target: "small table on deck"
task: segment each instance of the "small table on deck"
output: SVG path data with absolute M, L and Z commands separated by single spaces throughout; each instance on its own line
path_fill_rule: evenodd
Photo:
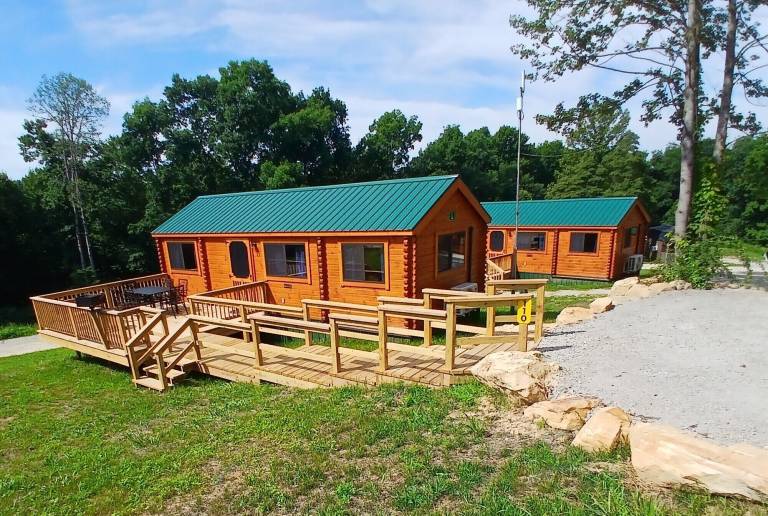
M 141 297 L 153 306 L 158 302 L 163 294 L 167 293 L 171 290 L 170 287 L 164 286 L 147 286 L 136 288 L 131 290 L 132 293 Z

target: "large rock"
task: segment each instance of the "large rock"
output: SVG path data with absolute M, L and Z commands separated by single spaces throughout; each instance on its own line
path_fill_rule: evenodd
M 722 446 L 710 440 L 664 425 L 640 423 L 631 426 L 629 434 L 632 464 L 641 480 L 654 485 L 677 488 L 682 487 L 701 488 L 715 494 L 738 497 L 764 502 L 768 501 L 768 450 L 749 445 Z
M 669 284 L 676 290 L 687 290 L 692 288 L 692 285 L 690 283 L 683 280 L 674 280 Z
M 511 351 L 509 352 L 493 353 L 485 357 L 471 368 L 471 373 L 483 383 L 501 390 L 527 404 L 534 403 L 548 398 L 548 385 L 551 375 L 560 368 L 555 364 L 544 360 L 541 353 L 536 351 L 527 352 Z
M 647 286 L 639 283 L 632 286 L 627 292 L 625 296 L 629 299 L 641 299 L 650 297 L 652 294 L 650 288 Z
M 625 411 L 618 407 L 613 406 L 596 409 L 575 437 L 572 444 L 589 452 L 610 451 L 623 442 L 627 442 L 631 418 Z
M 558 315 L 556 319 L 556 325 L 563 325 L 574 324 L 585 320 L 592 319 L 594 315 L 592 311 L 588 308 L 582 307 L 565 307 Z
M 594 314 L 602 313 L 614 309 L 614 303 L 612 297 L 600 297 L 595 299 L 591 302 L 589 307 L 591 312 Z
M 613 285 L 611 289 L 611 294 L 614 296 L 625 296 L 631 287 L 639 283 L 639 278 L 635 276 L 630 277 L 626 278 L 616 281 Z
M 662 292 L 671 291 L 676 289 L 671 283 L 663 282 L 659 282 L 655 283 L 649 285 L 648 288 L 651 294 L 652 295 L 656 295 Z
M 600 404 L 600 399 L 589 397 L 568 397 L 553 400 L 543 401 L 534 404 L 524 410 L 524 416 L 534 421 L 543 420 L 548 426 L 559 429 L 566 430 L 577 430 L 583 426 L 588 414 L 592 409 Z

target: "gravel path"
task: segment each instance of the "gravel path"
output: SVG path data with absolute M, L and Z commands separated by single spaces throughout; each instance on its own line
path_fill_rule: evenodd
M 768 293 L 761 290 L 719 290 L 705 291 L 694 290 L 663 293 L 655 297 L 626 303 L 592 320 L 554 330 L 555 334 L 545 338 L 540 349 L 549 358 L 563 366 L 556 387 L 556 394 L 575 393 L 598 395 L 608 404 L 615 404 L 640 417 L 664 422 L 680 428 L 685 428 L 724 442 L 748 442 L 768 447 Z

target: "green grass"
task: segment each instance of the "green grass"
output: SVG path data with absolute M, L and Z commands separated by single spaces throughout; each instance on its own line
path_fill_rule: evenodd
M 0 340 L 8 339 L 32 335 L 36 333 L 37 328 L 34 322 L 34 315 L 31 306 L 16 306 L 2 305 L 0 308 Z
M 579 280 L 581 281 L 561 282 L 551 281 L 547 283 L 546 290 L 550 291 L 569 290 L 580 290 L 603 289 L 610 289 L 613 283 L 606 281 L 595 281 Z
M 37 327 L 35 324 L 13 323 L 0 323 L 0 340 L 9 339 L 33 335 L 37 332 Z
M 752 261 L 762 261 L 764 254 L 767 250 L 766 246 L 763 246 L 746 242 L 739 242 L 733 245 L 727 246 L 723 249 L 723 256 L 732 256 L 737 257 L 742 255 L 742 254 Z
M 440 390 L 392 385 L 371 389 L 349 388 L 303 391 L 267 385 L 238 384 L 195 376 L 164 394 L 133 388 L 127 371 L 95 361 L 75 359 L 69 350 L 53 350 L 0 360 L 0 514 L 83 514 L 161 512 L 255 513 L 280 512 L 331 514 L 388 512 L 494 514 L 699 514 L 713 508 L 739 513 L 758 506 L 694 495 L 661 499 L 632 490 L 622 475 L 627 451 L 595 456 L 570 448 L 554 449 L 548 444 L 500 433 L 505 440 L 488 439 L 492 423 L 476 410 L 480 397 L 500 398 L 475 382 Z

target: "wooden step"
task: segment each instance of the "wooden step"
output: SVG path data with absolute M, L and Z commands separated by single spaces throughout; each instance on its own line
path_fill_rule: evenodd
M 172 384 L 174 380 L 181 379 L 186 376 L 186 372 L 178 369 L 171 369 L 166 371 L 166 377 L 168 381 Z M 144 367 L 144 371 L 148 374 L 156 378 L 158 377 L 158 370 L 157 365 Z
M 150 377 L 147 376 L 132 380 L 137 385 L 138 385 L 162 392 L 164 390 L 162 383 L 159 379 Z

